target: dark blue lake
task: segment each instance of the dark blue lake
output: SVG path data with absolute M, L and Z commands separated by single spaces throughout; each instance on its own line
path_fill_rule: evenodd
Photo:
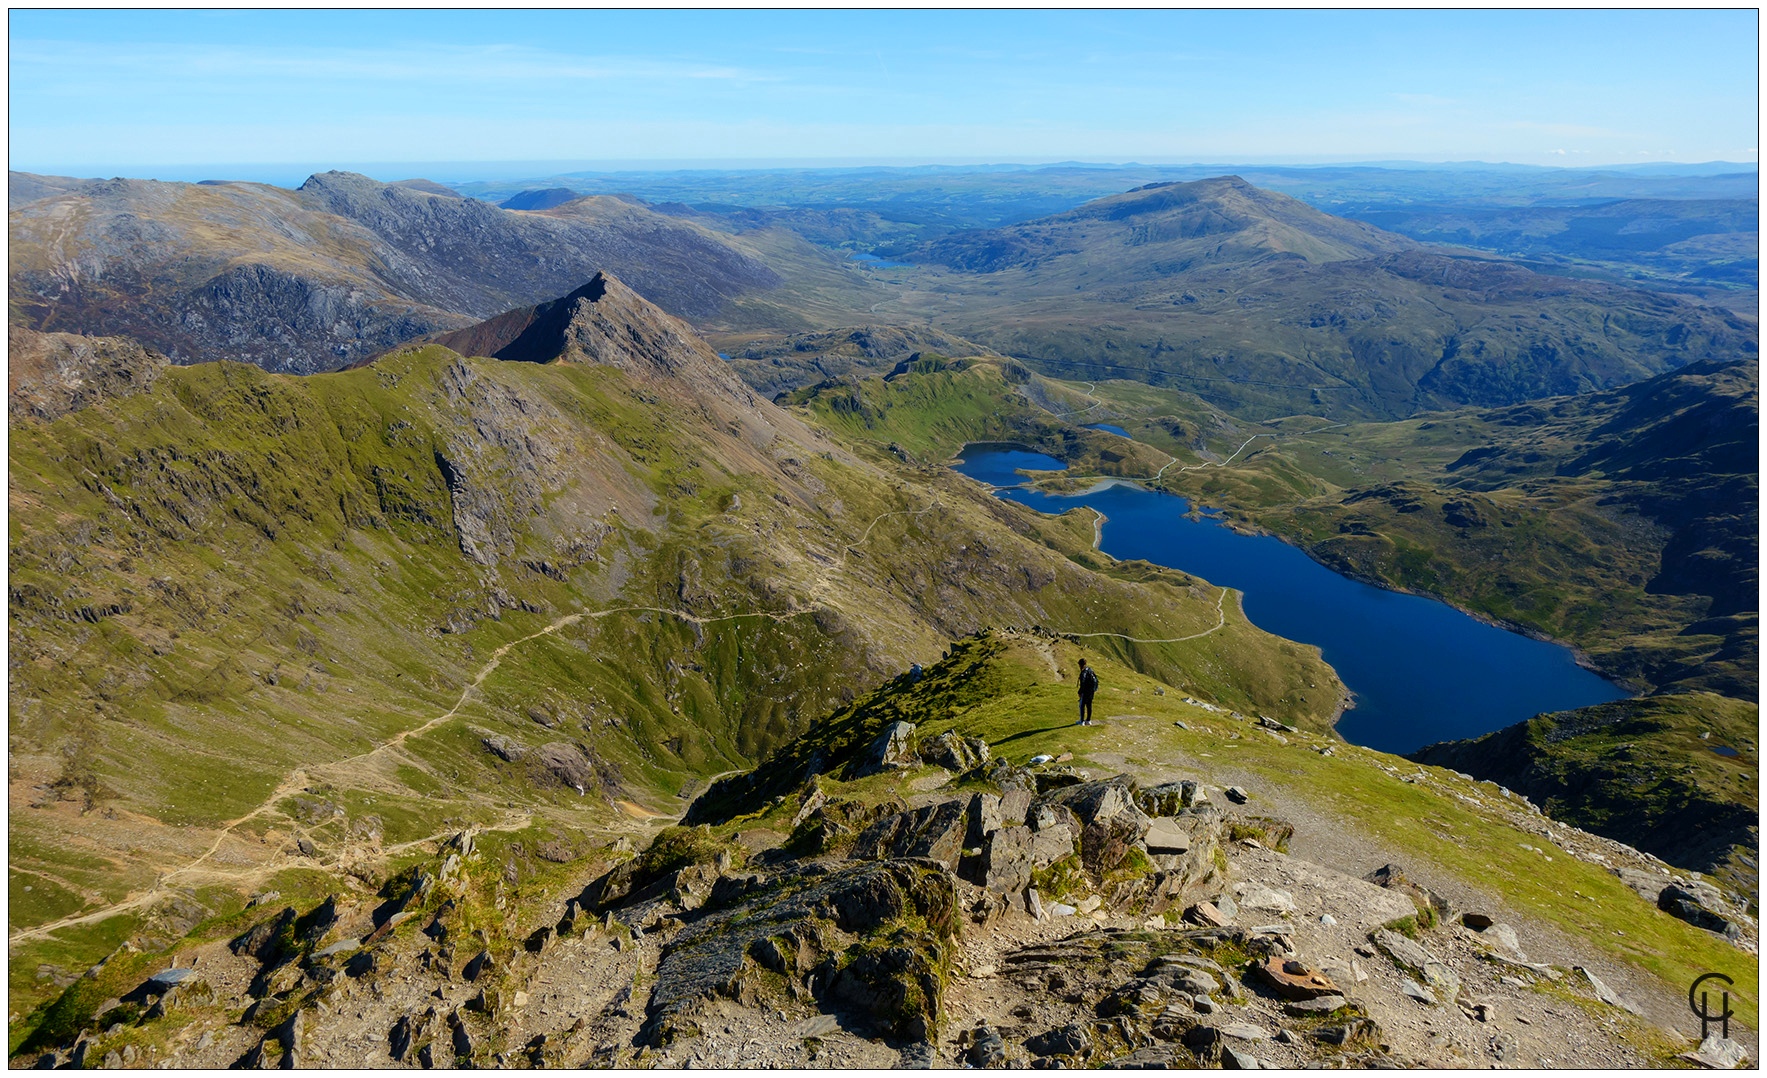
M 1106 423 L 1086 424 L 1088 429 L 1100 430 L 1126 438 L 1132 437 L 1127 430 L 1120 426 Z
M 1295 547 L 1273 537 L 1242 535 L 1210 520 L 1191 520 L 1185 498 L 1119 484 L 1066 498 L 1023 489 L 1002 489 L 998 495 L 1050 514 L 1089 505 L 1106 515 L 1101 549 L 1119 559 L 1145 559 L 1242 591 L 1245 614 L 1258 626 L 1274 634 L 1317 646 L 1355 696 L 1355 704 L 1336 727 L 1349 742 L 1400 754 L 1437 741 L 1478 736 L 1539 714 L 1621 699 L 1627 695 L 1615 685 L 1576 665 L 1571 650 L 1484 624 L 1438 601 L 1364 585 L 1325 568 Z M 1000 487 L 1024 482 L 1016 468 L 1060 469 L 1062 462 L 1041 454 L 967 446 L 959 472 Z

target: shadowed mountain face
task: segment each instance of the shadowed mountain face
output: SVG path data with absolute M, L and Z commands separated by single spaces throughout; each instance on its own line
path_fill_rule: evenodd
M 420 336 L 563 293 L 605 267 L 625 276 L 673 311 L 691 317 L 712 313 L 733 296 L 779 283 L 772 270 L 703 229 L 614 198 L 582 199 L 544 213 L 514 213 L 415 181 L 385 185 L 358 175 L 334 172 L 313 176 L 297 191 L 248 183 L 186 184 L 130 180 L 91 182 L 12 176 L 14 191 L 42 196 L 11 208 L 13 319 L 33 329 L 133 337 L 180 363 L 233 358 L 274 370 L 303 373 L 339 368 Z
M 522 191 L 504 200 L 498 204 L 502 209 L 530 211 L 550 209 L 585 196 L 578 192 L 567 188 L 549 188 Z
M 1232 177 L 1139 189 L 1040 220 L 998 229 L 959 233 L 897 256 L 948 269 L 918 284 L 956 297 L 933 314 L 934 324 L 1068 378 L 1127 378 L 1185 388 L 1242 414 L 1388 418 L 1468 404 L 1489 406 L 1624 385 L 1702 358 L 1733 359 L 1756 352 L 1756 326 L 1738 315 L 1614 285 L 1541 275 L 1513 263 L 1438 254 L 1398 235 L 1325 214 Z

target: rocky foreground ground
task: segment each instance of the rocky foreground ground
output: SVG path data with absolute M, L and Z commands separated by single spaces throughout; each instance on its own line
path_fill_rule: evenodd
M 1647 1024 L 1593 972 L 1530 961 L 1522 933 L 1475 910 L 1455 911 L 1392 864 L 1359 878 L 1282 853 L 1294 828 L 1240 808 L 1245 791 L 1186 782 L 1143 788 L 1127 775 L 1099 779 L 1052 761 L 1032 771 L 988 758 L 984 742 L 948 734 L 917 747 L 906 723 L 889 728 L 853 768 L 882 776 L 876 801 L 831 799 L 812 778 L 802 787 L 791 831 L 670 827 L 640 855 L 616 843 L 583 868 L 583 890 L 545 909 L 515 906 L 469 832 L 389 882 L 375 898 L 338 894 L 303 912 L 266 898 L 254 923 L 235 937 L 193 949 L 125 994 L 102 1002 L 72 1041 L 15 1057 L 14 1066 L 203 1067 L 1142 1067 L 1655 1067 L 1684 1049 Z M 900 781 L 913 752 L 946 762 L 945 780 Z M 1741 1048 L 1713 1038 L 1693 1061 L 1720 1066 L 1741 1062 Z

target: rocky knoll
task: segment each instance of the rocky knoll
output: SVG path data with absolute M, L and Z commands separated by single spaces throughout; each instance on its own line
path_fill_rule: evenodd
M 864 325 L 857 328 L 798 334 L 756 342 L 732 353 L 729 362 L 733 370 L 769 399 L 827 379 L 865 376 L 887 370 L 919 353 L 936 353 L 951 356 L 987 355 L 988 349 L 927 326 Z
M 169 361 L 129 339 L 85 337 L 71 334 L 44 334 L 11 325 L 8 342 L 9 415 L 51 420 L 103 400 L 132 395 L 147 390 Z
M 407 181 L 388 185 L 349 172 L 315 174 L 296 191 L 249 183 L 187 184 L 121 179 L 69 184 L 12 179 L 23 200 L 10 207 L 12 317 L 35 330 L 128 336 L 181 363 L 232 358 L 279 371 L 304 373 L 341 368 L 406 340 L 564 293 L 601 269 L 612 269 L 671 310 L 690 318 L 710 314 L 733 296 L 780 282 L 767 267 L 702 229 L 616 198 L 583 199 L 540 213 L 514 212 Z

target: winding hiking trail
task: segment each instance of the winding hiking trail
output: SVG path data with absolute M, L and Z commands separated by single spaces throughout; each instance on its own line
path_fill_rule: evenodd
M 1086 408 L 1064 412 L 1051 412 L 1056 418 L 1063 418 L 1076 415 L 1082 415 L 1103 406 L 1104 402 L 1093 395 L 1092 391 L 1096 389 L 1096 381 L 1087 383 L 1087 389 L 1082 391 L 1082 395 L 1095 402 Z
M 1269 438 L 1273 440 L 1304 437 L 1347 424 L 1340 422 L 1327 424 L 1309 430 L 1290 433 L 1268 432 L 1255 434 L 1249 437 L 1225 459 L 1218 461 L 1206 461 L 1178 468 L 1178 474 L 1213 467 L 1225 467 L 1231 464 L 1251 443 L 1259 438 Z M 1062 475 L 1062 479 L 1069 482 L 1092 479 L 1155 482 L 1159 481 L 1172 466 L 1179 463 L 1179 458 L 1174 456 L 1152 476 L 1091 475 L 1082 476 Z
M 1109 637 L 1138 643 L 1159 644 L 1184 642 L 1208 636 L 1224 628 L 1226 621 L 1224 602 L 1230 590 L 1223 585 L 1217 598 L 1217 622 L 1211 628 L 1186 636 L 1172 638 L 1142 638 L 1114 632 L 1069 632 L 1057 629 L 1050 630 L 1064 637 L 1081 638 Z M 1102 529 L 1108 517 L 1095 507 L 1087 506 L 1095 515 L 1093 548 L 1102 553 Z
M 1177 643 L 1198 639 L 1212 634 L 1224 628 L 1226 621 L 1224 602 L 1231 589 L 1223 586 L 1217 599 L 1217 623 L 1209 629 L 1185 636 L 1172 638 L 1142 638 L 1114 632 L 1091 632 L 1081 633 L 1052 630 L 1062 636 L 1079 638 L 1106 637 L 1116 638 L 1138 643 L 1155 644 Z
M 419 725 L 400 732 L 364 752 L 337 760 L 293 768 L 262 802 L 248 812 L 223 823 L 209 847 L 188 863 L 160 874 L 152 888 L 96 910 L 71 915 L 12 933 L 8 941 L 13 944 L 44 937 L 63 928 L 99 921 L 149 905 L 172 890 L 173 881 L 202 872 L 205 877 L 237 881 L 258 878 L 286 866 L 278 859 L 237 870 L 202 870 L 237 828 L 272 811 L 281 800 L 307 787 L 314 773 L 364 762 L 388 750 L 401 748 L 411 737 L 422 735 L 454 719 L 514 648 L 580 622 L 629 613 L 653 613 L 700 625 L 758 617 L 780 622 L 811 613 L 815 607 L 788 611 L 751 611 L 721 615 L 699 615 L 676 609 L 641 605 L 628 605 L 562 615 L 539 630 L 505 643 L 495 649 L 464 688 L 451 708 Z M 885 517 L 896 515 L 920 516 L 937 508 L 937 500 L 918 510 L 892 510 L 875 516 L 859 539 L 845 546 L 839 559 L 827 567 L 811 591 L 825 593 L 834 574 L 844 568 L 851 553 L 869 539 L 874 529 Z M 505 830 L 531 818 L 531 813 L 521 812 L 497 825 L 481 825 L 478 830 Z M 388 847 L 386 853 L 407 849 L 449 833 L 445 832 Z
M 161 873 L 152 887 L 104 907 L 74 914 L 9 934 L 11 945 L 46 937 L 61 929 L 100 921 L 148 906 L 171 892 L 177 881 L 198 877 L 206 881 L 256 882 L 294 863 L 279 848 L 268 860 L 240 869 L 209 867 L 209 862 L 240 827 L 275 810 L 278 803 L 308 786 L 316 774 L 365 762 L 455 719 L 513 649 L 581 622 L 625 614 L 651 613 L 700 625 L 751 618 L 763 618 L 779 622 L 810 614 L 818 607 L 814 605 L 789 611 L 750 611 L 718 615 L 700 615 L 677 609 L 644 605 L 626 605 L 591 611 L 578 611 L 558 617 L 540 629 L 499 645 L 487 658 L 447 711 L 390 737 L 363 752 L 336 760 L 294 767 L 258 805 L 242 815 L 222 823 L 209 847 L 189 862 Z M 818 599 L 825 597 L 835 575 L 845 569 L 853 553 L 868 542 L 878 524 L 890 516 L 920 517 L 941 507 L 937 498 L 922 508 L 889 510 L 873 518 L 859 538 L 843 547 L 839 558 L 825 566 L 809 592 Z M 1059 633 L 1069 637 L 1112 637 L 1139 643 L 1178 643 L 1210 635 L 1225 626 L 1224 601 L 1229 589 L 1223 588 L 1217 602 L 1217 624 L 1202 632 L 1176 638 L 1143 638 L 1110 632 Z M 509 830 L 527 826 L 533 817 L 530 811 L 517 811 L 498 823 L 476 825 L 476 830 Z M 451 829 L 380 849 L 381 854 L 403 851 L 446 836 L 460 828 Z M 1095 510 L 1094 547 L 1101 542 L 1105 515 Z

